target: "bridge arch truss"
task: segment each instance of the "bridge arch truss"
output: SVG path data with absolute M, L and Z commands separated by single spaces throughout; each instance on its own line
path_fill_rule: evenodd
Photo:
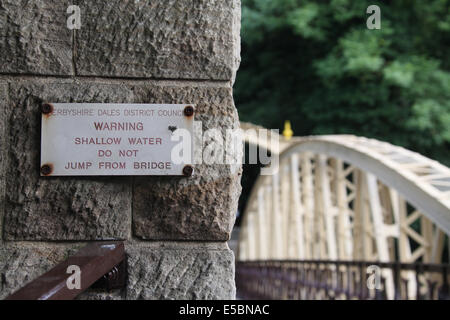
M 296 137 L 289 141 L 280 136 L 280 145 L 269 151 L 279 156 L 279 171 L 272 175 L 259 176 L 249 197 L 242 222 L 238 248 L 238 261 L 292 260 L 315 260 L 366 261 L 414 263 L 441 263 L 444 255 L 445 242 L 450 232 L 450 168 L 419 154 L 385 142 L 351 135 L 330 135 L 300 138 Z M 258 143 L 253 134 L 245 138 L 247 143 Z M 269 149 L 266 144 L 260 144 Z

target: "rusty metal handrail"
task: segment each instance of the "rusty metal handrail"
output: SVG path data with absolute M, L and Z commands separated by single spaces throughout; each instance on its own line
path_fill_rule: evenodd
M 104 287 L 108 290 L 125 286 L 126 279 L 126 257 L 123 242 L 96 242 L 88 245 L 80 250 L 74 255 L 57 265 L 49 271 L 26 285 L 6 298 L 6 300 L 68 300 L 73 299 L 93 285 Z M 80 273 L 80 284 L 79 288 L 69 288 L 67 284 L 68 279 L 73 275 L 67 271 L 70 265 L 79 267 Z

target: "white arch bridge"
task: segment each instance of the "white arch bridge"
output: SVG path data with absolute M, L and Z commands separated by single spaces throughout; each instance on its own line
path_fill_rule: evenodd
M 280 145 L 273 147 L 259 140 L 255 134 L 245 134 L 245 142 L 267 149 L 279 158 L 279 171 L 272 175 L 259 175 L 246 206 L 239 236 L 236 276 L 239 296 L 243 298 L 276 299 L 449 299 L 449 258 L 447 241 L 450 230 L 450 168 L 414 152 L 381 141 L 348 135 L 338 135 L 285 138 L 279 135 Z M 242 128 L 247 132 L 256 127 L 243 123 Z

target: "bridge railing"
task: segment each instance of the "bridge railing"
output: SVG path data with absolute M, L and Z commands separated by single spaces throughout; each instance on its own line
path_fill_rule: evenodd
M 237 262 L 236 269 L 236 277 L 237 293 L 240 298 L 247 299 L 270 299 L 284 300 L 288 299 L 303 300 L 324 299 L 329 300 L 337 299 L 384 300 L 391 296 L 398 300 L 416 299 L 421 300 L 450 300 L 449 283 L 450 264 L 399 263 L 395 262 L 339 261 L 305 260 L 303 261 L 255 261 Z M 393 279 L 393 294 L 388 294 L 390 279 Z

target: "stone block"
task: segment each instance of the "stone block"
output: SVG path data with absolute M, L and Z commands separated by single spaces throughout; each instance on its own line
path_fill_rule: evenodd
M 73 41 L 73 31 L 67 28 L 67 15 L 66 11 L 71 2 L 67 0 L 0 0 L 0 73 L 19 73 L 49 75 L 73 75 L 72 45 Z
M 0 246 L 0 300 L 2 300 L 28 283 L 46 272 L 67 258 L 69 254 L 73 254 L 76 250 L 62 245 L 53 246 L 45 245 L 18 245 Z M 73 245 L 74 249 L 81 246 Z
M 31 244 L 15 243 L 0 247 L 0 300 L 4 299 L 8 296 L 45 273 L 75 253 L 87 244 L 79 243 L 68 245 L 59 244 L 55 245 L 38 243 Z M 125 298 L 125 289 L 114 290 L 110 292 L 100 289 L 94 289 L 90 288 L 77 297 L 78 300 L 119 300 Z
M 234 266 L 234 256 L 231 250 L 222 245 L 221 248 L 208 248 L 208 244 L 185 244 L 178 243 L 174 245 L 168 244 L 159 248 L 149 245 L 127 247 L 129 274 L 126 297 L 130 300 L 144 299 L 149 300 L 173 299 L 180 300 L 210 300 L 235 299 Z
M 7 158 L 5 179 L 6 179 L 6 197 L 4 227 L 4 239 L 9 240 L 81 240 L 126 239 L 130 237 L 131 215 L 131 178 L 127 177 L 40 177 L 40 132 L 41 120 L 40 105 L 41 101 L 58 102 L 126 102 L 134 100 L 132 90 L 120 83 L 108 84 L 88 82 L 80 83 L 70 80 L 19 80 L 11 83 L 10 102 L 7 108 L 6 154 Z
M 6 109 L 9 102 L 8 91 L 8 83 L 0 81 L 0 97 L 3 97 L 0 101 L 0 243 L 2 242 L 3 224 L 3 220 L 5 208 L 5 181 L 6 159 L 6 150 L 7 152 L 6 143 L 6 118 Z
M 127 299 L 131 300 L 142 299 L 150 300 L 161 299 L 235 299 L 234 268 L 234 257 L 232 251 L 228 249 L 224 243 L 150 243 L 126 242 L 126 248 L 128 267 L 128 276 L 126 289 L 105 292 L 100 289 L 89 289 L 76 298 L 82 300 L 112 300 Z M 0 246 L 0 299 L 3 299 L 43 274 L 78 251 L 85 243 L 76 243 L 68 245 L 54 244 L 33 244 L 16 243 L 12 245 Z
M 212 165 L 203 164 L 195 165 L 195 175 L 189 178 L 181 177 L 56 177 L 42 178 L 39 174 L 40 130 L 40 101 L 59 102 L 171 103 L 191 103 L 196 105 L 195 121 L 200 121 L 203 129 L 217 128 L 225 137 L 225 130 L 238 127 L 238 117 L 233 103 L 231 87 L 217 83 L 187 84 L 183 82 L 172 82 L 132 81 L 124 83 L 117 80 L 82 80 L 42 79 L 38 80 L 15 80 L 10 83 L 10 102 L 7 107 L 6 155 L 7 159 L 5 177 L 7 191 L 5 205 L 4 236 L 5 240 L 79 240 L 128 239 L 130 235 L 132 205 L 133 209 L 133 231 L 136 236 L 143 239 L 160 240 L 194 240 L 227 241 L 233 225 L 240 191 L 240 172 L 231 170 L 230 166 L 218 164 Z
M 194 164 L 195 174 L 191 177 L 135 177 L 134 181 L 133 206 L 133 222 L 134 234 L 142 239 L 159 240 L 187 240 L 224 241 L 228 240 L 235 220 L 238 199 L 241 191 L 240 180 L 240 170 L 233 171 L 231 165 L 221 164 L 204 164 Z M 209 129 L 218 129 L 222 136 L 226 138 L 226 129 L 236 129 L 239 125 L 237 114 L 234 106 L 231 89 L 215 84 L 208 86 L 184 85 L 180 87 L 175 84 L 166 84 L 162 86 L 145 86 L 136 88 L 135 94 L 148 97 L 147 103 L 191 103 L 196 105 L 195 120 L 200 122 L 204 133 Z
M 165 79 L 200 79 L 233 80 L 240 61 L 240 0 L 145 0 L 141 1 L 127 0 L 104 0 L 98 1 L 78 0 L 77 4 L 81 7 L 82 27 L 76 33 L 76 51 L 75 60 L 77 73 L 81 75 L 119 77 L 139 77 Z

